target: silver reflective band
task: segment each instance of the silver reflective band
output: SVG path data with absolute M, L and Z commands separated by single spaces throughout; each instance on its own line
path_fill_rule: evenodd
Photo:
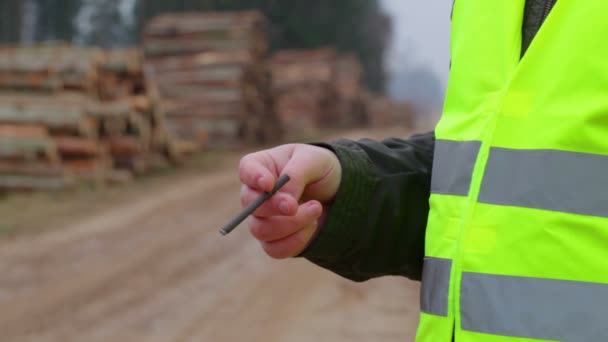
M 465 330 L 500 335 L 558 341 L 581 342 L 591 342 L 608 341 L 608 284 L 591 283 L 560 280 L 493 275 L 465 272 L 462 276 L 460 305 L 461 309 L 461 328 Z
M 550 210 L 595 216 L 608 217 L 608 155 L 602 155 L 550 150 L 516 150 L 500 148 L 491 148 L 479 196 L 479 202 Z
M 439 258 L 425 257 L 423 267 L 421 295 L 421 311 L 430 314 L 441 316 L 447 316 L 448 312 L 448 298 L 452 260 Z
M 431 192 L 441 194 L 458 195 L 467 196 L 469 191 L 472 174 L 473 170 L 481 144 L 481 141 L 464 141 L 442 140 L 438 139 L 435 143 L 435 147 L 431 185 Z

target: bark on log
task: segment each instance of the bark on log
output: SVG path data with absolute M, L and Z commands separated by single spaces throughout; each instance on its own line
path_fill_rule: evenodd
M 105 143 L 108 145 L 110 153 L 113 157 L 124 156 L 134 156 L 144 153 L 145 149 L 139 140 L 133 137 L 129 136 L 118 136 L 105 139 Z
M 91 157 L 96 157 L 102 153 L 101 146 L 97 140 L 78 137 L 60 136 L 62 137 L 53 137 L 52 139 L 54 142 L 61 157 L 66 158 L 82 157 L 86 158 Z

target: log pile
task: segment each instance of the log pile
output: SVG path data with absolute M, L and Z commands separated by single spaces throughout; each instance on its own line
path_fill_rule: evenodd
M 272 57 L 271 65 L 273 80 L 273 92 L 275 96 L 277 112 L 287 135 L 296 136 L 306 135 L 322 126 L 338 126 L 341 122 L 337 105 L 337 96 L 335 84 L 336 78 L 336 62 L 337 56 L 335 51 L 331 49 L 316 49 L 314 50 L 284 50 L 277 53 Z
M 241 12 L 219 13 L 215 12 L 162 15 L 153 19 L 144 29 L 144 46 L 146 65 L 159 88 L 159 93 L 167 118 L 167 126 L 175 135 L 198 146 L 221 147 L 270 142 L 280 138 L 280 128 L 273 109 L 270 74 L 265 60 L 268 50 L 265 18 L 256 11 Z
M 362 126 L 368 123 L 367 105 L 363 88 L 363 68 L 358 58 L 353 54 L 339 56 L 337 63 L 336 81 L 335 83 L 337 92 L 339 99 L 339 109 L 338 111 L 342 125 L 347 127 L 356 126 Z
M 8 47 L 0 48 L 0 89 L 5 90 L 44 93 L 48 94 L 63 91 L 77 91 L 91 94 L 95 93 L 98 77 L 96 65 L 104 58 L 102 52 L 98 49 L 86 48 L 73 48 L 67 45 L 51 45 L 47 46 L 27 47 Z
M 140 50 L 134 48 L 132 49 L 114 49 L 104 51 L 103 58 L 100 62 L 98 67 L 99 73 L 98 95 L 100 100 L 107 101 L 126 98 L 138 94 L 145 94 L 145 84 L 142 61 Z
M 167 135 L 161 132 L 164 128 L 164 118 L 148 98 L 141 60 L 136 50 L 106 51 L 56 45 L 36 47 L 0 49 L 0 140 L 3 146 L 0 153 L 0 189 L 38 189 L 59 188 L 74 184 L 79 180 L 91 181 L 97 184 L 130 179 L 131 175 L 146 171 L 154 155 L 164 153 L 171 156 Z
M 100 182 L 109 169 L 109 160 L 106 150 L 99 144 L 97 122 L 87 115 L 81 96 L 43 95 L 38 94 L 34 95 L 20 93 L 18 94 L 7 94 L 0 96 L 0 122 L 6 129 L 5 136 L 10 134 L 13 130 L 21 141 L 39 140 L 47 140 L 49 148 L 55 151 L 53 159 L 38 154 L 39 158 L 32 158 L 22 151 L 20 158 L 17 153 L 10 158 L 2 155 L 2 161 L 16 163 L 21 167 L 29 169 L 35 163 L 38 169 L 62 169 L 66 177 L 90 180 L 96 182 Z M 38 127 L 40 131 L 35 136 L 22 134 L 22 130 L 29 127 Z M 42 185 L 38 182 L 30 179 L 31 185 L 22 184 L 14 187 L 21 188 L 38 188 Z
M 159 154 L 174 162 L 180 162 L 184 154 L 176 141 L 168 131 L 165 113 L 162 109 L 157 86 L 150 78 L 149 72 L 144 68 L 143 57 L 139 49 L 117 49 L 105 51 L 104 59 L 100 66 L 99 97 L 101 101 L 92 106 L 96 109 L 88 112 L 108 120 L 120 121 L 119 129 L 112 132 L 102 127 L 102 136 L 108 145 L 117 167 L 124 168 L 140 173 L 149 168 L 150 161 Z
M 16 124 L 2 123 L 0 127 L 0 189 L 28 189 L 33 188 L 49 190 L 63 188 L 72 184 L 73 180 L 70 175 L 60 162 L 58 147 L 53 140 L 45 126 L 36 124 L 20 125 Z
M 367 120 L 369 125 L 373 127 L 385 127 L 393 125 L 399 125 L 408 128 L 412 128 L 414 123 L 413 122 L 414 110 L 412 104 L 405 102 L 397 102 L 387 97 L 373 94 L 366 92 L 364 96 L 367 104 L 368 118 Z

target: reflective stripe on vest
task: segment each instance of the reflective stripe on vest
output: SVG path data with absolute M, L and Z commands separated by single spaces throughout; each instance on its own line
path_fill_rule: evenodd
M 431 192 L 435 193 L 457 195 L 467 196 L 468 195 L 472 173 L 481 143 L 480 141 L 464 141 L 436 140 L 435 145 L 435 151 L 433 169 L 433 175 L 431 185 Z
M 424 261 L 423 273 L 422 277 L 424 286 L 421 289 L 421 311 L 440 316 L 447 316 L 448 312 L 448 295 L 452 260 L 448 259 L 426 257 Z
M 608 20 L 608 0 L 559 0 L 524 56 L 520 59 L 522 17 L 525 0 L 468 0 L 455 2 L 452 30 L 452 62 L 444 113 L 435 131 L 436 140 L 421 296 L 421 315 L 417 341 L 450 342 L 454 333 L 456 342 L 608 341 L 608 61 Z
M 608 217 L 608 156 L 584 153 L 550 150 L 516 150 L 500 148 L 491 148 L 479 197 L 480 202 L 551 210 L 588 215 Z
M 605 341 L 608 336 L 608 284 L 600 284 L 549 279 L 516 277 L 471 273 L 465 272 L 462 277 L 461 297 L 462 329 L 499 335 L 572 342 L 595 341 Z
M 604 185 L 608 183 L 608 155 L 602 155 L 554 150 L 517 150 L 501 148 L 491 148 L 479 196 L 479 202 L 560 211 L 565 212 L 608 217 L 608 191 Z M 436 140 L 436 162 L 433 167 L 434 177 L 431 186 L 432 193 L 468 196 L 471 178 L 478 151 L 481 143 L 477 141 L 462 141 Z

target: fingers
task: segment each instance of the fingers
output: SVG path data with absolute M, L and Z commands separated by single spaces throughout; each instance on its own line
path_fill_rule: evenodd
M 329 150 L 311 145 L 291 144 L 247 155 L 241 161 L 239 168 L 239 173 L 243 186 L 241 190 L 241 204 L 245 207 L 260 196 L 262 192 L 271 190 L 280 174 L 289 174 L 290 180 L 277 193 L 259 207 L 253 215 L 259 218 L 270 218 L 274 216 L 294 216 L 298 211 L 299 203 L 310 200 L 316 200 L 322 203 L 326 203 L 332 200 L 336 193 L 341 179 L 341 168 L 337 157 Z
M 292 196 L 290 194 L 279 191 L 268 200 L 262 204 L 263 205 L 252 214 L 257 217 L 286 216 L 291 216 L 296 214 L 298 210 L 298 201 Z M 256 191 L 245 185 L 243 185 L 241 189 L 241 203 L 243 207 L 248 205 L 261 195 L 261 191 Z
M 294 256 L 300 253 L 308 244 L 317 229 L 317 222 L 323 211 L 321 204 L 316 201 L 310 201 L 300 206 L 297 211 L 296 215 L 288 217 L 282 216 L 278 216 L 267 218 L 252 218 L 249 224 L 250 231 L 254 237 L 260 241 L 265 252 L 270 256 L 274 258 L 285 258 Z
M 239 175 L 242 183 L 255 190 L 262 191 L 271 191 L 274 184 L 275 178 L 278 176 L 276 170 L 272 157 L 263 151 L 257 153 L 249 154 L 241 159 L 239 167 Z
M 309 173 L 319 172 L 310 162 L 316 155 L 310 151 L 306 153 L 300 153 L 294 158 L 297 145 L 290 144 L 281 146 L 268 150 L 250 154 L 242 158 L 239 167 L 239 173 L 241 181 L 244 185 L 241 190 L 241 205 L 246 206 L 254 200 L 264 191 L 271 191 L 279 175 L 285 173 L 290 175 L 291 180 L 281 188 L 281 190 L 259 208 L 253 215 L 260 217 L 269 217 L 275 215 L 282 215 L 291 216 L 297 212 L 300 198 L 307 181 L 312 177 Z
M 340 183 L 341 177 L 341 166 L 335 154 L 327 149 L 309 145 L 297 145 L 294 149 L 291 157 L 283 169 L 283 173 L 289 174 L 292 180 L 285 185 L 281 191 L 288 193 L 301 201 L 312 199 L 317 200 L 323 203 L 333 199 Z
M 251 217 L 249 224 L 249 228 L 252 235 L 258 240 L 266 242 L 273 242 L 287 237 L 293 234 L 314 222 L 321 216 L 323 210 L 321 204 L 316 201 L 311 201 L 301 205 L 298 209 L 296 214 L 292 216 L 277 216 L 261 218 L 259 217 Z
M 283 259 L 298 256 L 308 245 L 315 233 L 317 228 L 315 224 L 307 227 L 281 240 L 270 242 L 261 242 L 261 245 L 266 254 L 275 259 Z

